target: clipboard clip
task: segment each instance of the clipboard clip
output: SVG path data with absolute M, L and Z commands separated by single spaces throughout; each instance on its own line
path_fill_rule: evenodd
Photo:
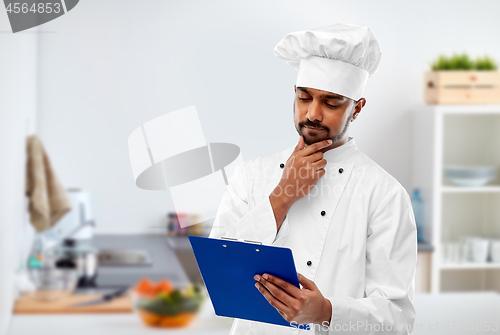
M 258 244 L 262 245 L 262 242 L 249 240 L 239 239 L 233 238 L 222 236 L 220 239 L 228 240 L 233 241 L 244 242 Z

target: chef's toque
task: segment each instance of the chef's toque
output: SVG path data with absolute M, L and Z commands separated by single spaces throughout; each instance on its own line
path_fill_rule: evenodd
M 275 54 L 277 58 L 283 60 L 298 71 L 296 86 L 313 88 L 338 94 L 352 99 L 356 101 L 362 98 L 367 79 L 376 73 L 381 57 L 381 51 L 377 41 L 368 27 L 355 24 L 339 24 L 324 27 L 291 33 L 283 38 L 274 49 Z

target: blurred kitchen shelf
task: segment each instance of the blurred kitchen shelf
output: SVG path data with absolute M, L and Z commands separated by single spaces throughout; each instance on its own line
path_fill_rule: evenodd
M 448 165 L 491 165 L 500 167 L 500 105 L 488 105 L 422 105 L 415 108 L 413 115 L 412 187 L 419 189 L 425 205 L 425 214 L 424 239 L 434 246 L 434 252 L 430 253 L 430 274 L 431 292 L 435 294 L 440 292 L 493 290 L 500 293 L 500 264 L 490 263 L 477 264 L 473 263 L 450 264 L 442 262 L 443 242 L 458 241 L 461 236 L 500 236 L 500 179 L 492 180 L 490 184 L 480 187 L 460 187 L 450 184 L 443 176 L 443 166 Z
M 432 109 L 435 113 L 450 114 L 500 114 L 500 105 L 496 104 L 487 104 L 483 105 L 425 105 L 424 108 L 428 108 Z
M 476 187 L 470 187 L 448 186 L 442 186 L 440 190 L 444 193 L 500 193 L 500 186 L 494 185 L 486 185 L 488 186 Z
M 500 263 L 493 263 L 490 262 L 486 263 L 445 263 L 440 265 L 441 269 L 444 270 L 467 270 L 488 269 L 500 269 Z

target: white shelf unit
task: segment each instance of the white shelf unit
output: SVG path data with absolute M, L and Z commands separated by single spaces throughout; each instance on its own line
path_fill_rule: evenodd
M 413 143 L 412 172 L 413 188 L 420 189 L 425 208 L 425 221 L 424 234 L 426 241 L 434 246 L 431 263 L 431 293 L 459 291 L 494 290 L 500 292 L 500 263 L 461 263 L 451 264 L 442 262 L 443 242 L 457 242 L 461 236 L 479 236 L 500 238 L 500 105 L 423 105 L 415 108 L 413 115 Z M 447 165 L 467 164 L 480 165 L 494 165 L 499 168 L 497 179 L 482 187 L 471 187 L 467 188 L 454 186 L 443 178 L 443 167 Z

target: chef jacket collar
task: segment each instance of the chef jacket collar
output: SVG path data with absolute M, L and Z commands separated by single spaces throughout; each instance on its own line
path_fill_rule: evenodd
M 327 151 L 323 154 L 323 158 L 327 160 L 327 162 L 339 162 L 343 161 L 349 157 L 356 151 L 358 150 L 353 137 L 349 137 L 348 141 L 342 145 L 338 147 L 331 149 Z

